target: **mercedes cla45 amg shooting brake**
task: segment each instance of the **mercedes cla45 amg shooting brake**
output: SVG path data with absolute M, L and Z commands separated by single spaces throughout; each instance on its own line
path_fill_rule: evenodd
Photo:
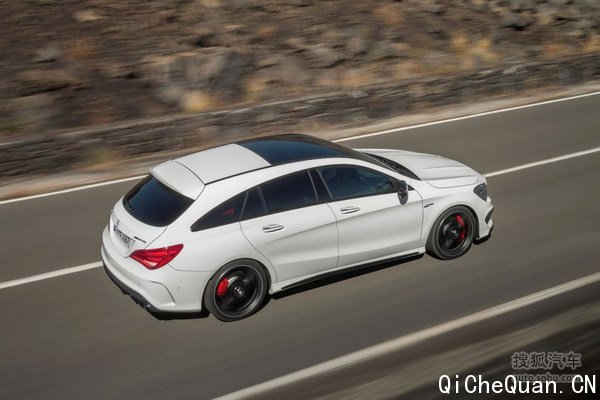
M 355 150 L 327 141 L 304 135 L 279 135 L 224 145 L 162 163 L 115 204 L 102 237 L 102 257 L 107 273 L 122 290 L 153 312 L 197 312 L 205 309 L 222 321 L 232 321 L 247 317 L 259 309 L 266 295 L 290 288 L 327 274 L 389 260 L 416 256 L 426 252 L 440 259 L 453 259 L 466 253 L 474 241 L 484 239 L 491 234 L 493 208 L 484 177 L 461 163 L 439 156 L 398 150 L 368 149 Z

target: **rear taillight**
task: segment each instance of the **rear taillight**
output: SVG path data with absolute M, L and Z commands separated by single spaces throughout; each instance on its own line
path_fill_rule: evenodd
M 129 256 L 140 263 L 145 267 L 150 270 L 161 268 L 170 262 L 179 254 L 183 247 L 183 244 L 179 244 L 162 248 L 152 249 L 136 250 Z

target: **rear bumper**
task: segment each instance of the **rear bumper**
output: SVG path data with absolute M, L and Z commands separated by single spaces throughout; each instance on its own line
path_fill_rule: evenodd
M 138 304 L 155 313 L 193 313 L 203 311 L 202 299 L 205 286 L 211 276 L 208 272 L 182 271 L 176 270 L 168 265 L 156 270 L 149 270 L 130 258 L 120 255 L 112 243 L 106 228 L 103 234 L 103 243 L 101 251 L 102 260 L 106 271 L 111 280 L 126 294 L 132 297 Z
M 160 310 L 156 309 L 151 303 L 140 294 L 129 287 L 122 282 L 113 274 L 110 271 L 104 263 L 104 269 L 107 274 L 114 284 L 121 289 L 122 293 L 127 295 L 131 297 L 137 304 L 146 309 L 154 313 L 160 312 Z

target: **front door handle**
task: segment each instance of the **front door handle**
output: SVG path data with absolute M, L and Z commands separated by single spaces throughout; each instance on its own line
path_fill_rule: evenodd
M 346 207 L 342 207 L 340 210 L 342 214 L 349 214 L 354 213 L 360 211 L 360 207 L 354 206 L 344 206 Z
M 275 232 L 283 229 L 284 227 L 283 225 L 277 224 L 270 224 L 262 227 L 263 232 L 268 233 Z

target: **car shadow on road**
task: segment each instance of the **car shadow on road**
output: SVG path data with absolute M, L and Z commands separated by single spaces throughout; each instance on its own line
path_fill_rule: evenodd
M 424 254 L 420 254 L 405 258 L 386 261 L 354 267 L 348 270 L 334 272 L 313 278 L 309 281 L 305 281 L 297 286 L 285 290 L 266 297 L 260 308 L 255 312 L 260 312 L 272 299 L 277 300 L 292 295 L 356 277 L 380 270 L 396 266 L 422 258 Z M 193 313 L 160 313 L 149 310 L 145 307 L 138 303 L 143 308 L 151 315 L 158 320 L 164 321 L 196 319 L 206 318 L 210 316 L 209 312 L 205 310 Z
M 208 311 L 204 310 L 200 312 L 180 313 L 159 313 L 148 310 L 145 310 L 151 315 L 158 320 L 164 321 L 177 320 L 181 320 L 198 319 L 205 318 L 209 317 L 210 313 Z

